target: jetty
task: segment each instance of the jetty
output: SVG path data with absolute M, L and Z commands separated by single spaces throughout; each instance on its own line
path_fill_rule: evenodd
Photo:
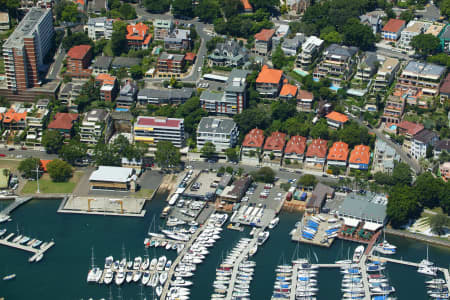
M 299 265 L 295 264 L 293 265 L 293 269 L 291 281 L 290 299 L 290 300 L 294 300 L 296 299 L 296 295 L 298 278 L 298 266 Z
M 49 242 L 48 244 L 41 248 L 34 248 L 30 246 L 24 245 L 18 243 L 10 242 L 9 239 L 13 237 L 15 233 L 10 233 L 6 238 L 2 239 L 0 239 L 0 245 L 8 246 L 9 247 L 14 248 L 33 253 L 33 255 L 29 258 L 29 262 L 34 262 L 42 253 L 42 255 L 56 243 L 53 241 Z
M 0 212 L 0 215 L 4 215 L 5 216 L 10 215 L 11 212 L 23 204 L 31 200 L 33 198 L 31 197 L 16 197 L 14 201 L 6 207 Z

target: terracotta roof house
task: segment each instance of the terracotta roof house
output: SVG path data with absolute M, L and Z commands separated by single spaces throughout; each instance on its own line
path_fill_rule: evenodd
M 2 115 L 0 115 L 0 121 L 2 121 L 4 128 L 11 130 L 20 130 L 25 129 L 26 125 L 26 122 L 27 112 L 17 112 L 12 108 L 6 112 Z
M 411 152 L 412 142 L 414 135 L 415 135 L 423 130 L 424 130 L 424 126 L 421 124 L 415 123 L 408 121 L 404 120 L 397 124 L 397 129 L 398 135 L 400 135 L 404 136 L 404 138 L 402 148 L 405 152 L 409 153 Z
M 371 154 L 369 146 L 361 145 L 357 145 L 352 151 L 350 155 L 349 162 L 349 167 L 353 169 L 365 170 L 369 170 L 368 169 L 370 162 Z
M 247 0 L 241 0 L 242 6 L 243 4 L 244 12 L 249 13 L 253 12 L 253 8 L 249 1 Z
M 255 45 L 253 49 L 252 48 L 252 52 L 258 55 L 265 56 L 271 51 L 272 47 L 272 39 L 275 34 L 275 30 L 273 29 L 262 29 L 260 32 L 254 35 L 255 41 Z
M 254 160 L 259 160 L 259 156 L 261 152 L 264 142 L 265 139 L 263 130 L 257 128 L 253 128 L 248 134 L 247 133 L 242 144 L 242 157 L 244 158 L 248 158 Z
M 450 99 L 450 72 L 446 77 L 444 81 L 442 83 L 440 89 L 440 100 L 441 104 L 443 104 Z
M 349 152 L 349 148 L 347 143 L 341 142 L 335 142 L 331 148 L 329 150 L 327 158 L 327 162 L 328 166 L 332 166 L 331 165 L 335 166 L 346 167 Z
M 264 146 L 264 152 L 263 159 L 267 161 L 271 161 L 270 157 L 272 152 L 274 159 L 275 160 L 281 160 L 283 153 L 284 148 L 286 141 L 286 135 L 285 133 L 277 132 L 273 132 L 266 140 Z
M 116 77 L 108 74 L 106 73 L 101 73 L 95 78 L 96 84 L 100 86 L 100 97 L 102 101 L 113 102 L 116 97 L 119 89 Z
M 397 19 L 390 19 L 382 29 L 382 37 L 384 40 L 393 41 L 397 41 L 400 37 L 402 31 L 405 27 L 407 23 L 403 20 Z
M 196 54 L 192 52 L 187 52 L 185 55 L 185 59 L 184 57 L 185 61 L 187 61 L 193 63 L 194 63 L 196 58 Z
M 276 69 L 272 69 L 265 65 L 264 65 L 261 70 L 256 80 L 256 89 L 261 96 L 268 97 L 277 97 L 281 87 L 283 76 L 283 71 Z
M 333 111 L 325 116 L 326 117 L 328 126 L 333 129 L 337 129 L 341 127 L 348 121 L 348 117 L 345 115 L 341 113 L 334 111 Z
M 300 89 L 299 88 L 297 95 L 297 111 L 299 111 L 310 112 L 313 108 L 313 103 L 314 97 L 312 93 L 308 91 Z
M 89 45 L 78 45 L 73 47 L 68 51 L 67 56 L 67 70 L 66 74 L 72 77 L 77 78 L 88 78 L 91 76 L 92 70 L 88 68 L 91 62 L 92 56 L 92 47 Z
M 279 98 L 283 100 L 287 100 L 295 98 L 297 95 L 298 88 L 297 86 L 286 83 L 284 83 L 280 92 L 279 97 Z
M 128 45 L 129 48 L 136 49 L 147 49 L 150 44 L 152 40 L 152 35 L 149 31 L 149 27 L 141 22 L 134 25 L 131 24 L 127 25 L 127 33 L 126 37 Z
M 49 124 L 47 129 L 57 130 L 67 138 L 70 138 L 72 131 L 74 123 L 78 120 L 79 115 L 75 113 L 57 113 Z
M 306 141 L 307 141 L 306 137 L 300 136 L 292 136 L 286 145 L 284 158 L 285 163 L 287 158 L 288 159 L 292 161 L 295 161 L 302 162 L 304 158 L 304 154 L 306 149 Z
M 325 164 L 326 160 L 327 150 L 327 141 L 323 139 L 314 139 L 311 144 L 309 144 L 306 154 L 306 158 L 305 163 L 310 167 L 318 168 L 322 169 Z

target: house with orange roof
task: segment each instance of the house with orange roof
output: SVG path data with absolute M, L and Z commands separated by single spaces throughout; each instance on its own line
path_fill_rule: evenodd
M 88 78 L 91 76 L 92 70 L 88 69 L 91 62 L 92 56 L 92 47 L 89 45 L 78 45 L 73 47 L 68 51 L 67 56 L 67 70 L 66 74 L 74 78 Z
M 55 130 L 59 132 L 67 139 L 68 139 L 72 136 L 73 130 L 73 126 L 78 119 L 79 115 L 75 113 L 56 113 L 56 114 L 51 121 L 48 126 L 49 131 L 50 130 Z
M 280 92 L 279 97 L 282 100 L 288 100 L 295 99 L 297 95 L 298 87 L 289 83 L 285 82 L 282 87 Z M 285 81 L 287 81 L 286 79 Z
M 119 89 L 116 77 L 106 73 L 102 73 L 97 75 L 95 79 L 97 85 L 100 86 L 100 97 L 102 101 L 111 102 L 116 98 Z
M 253 49 L 252 50 L 253 53 L 257 55 L 264 56 L 268 55 L 272 48 L 272 40 L 275 33 L 275 29 L 262 29 L 261 31 L 254 35 L 255 40 L 255 44 Z
M 390 19 L 382 29 L 382 37 L 384 40 L 391 41 L 397 41 L 400 37 L 401 33 L 406 26 L 406 22 L 404 20 L 396 19 Z
M 244 12 L 249 13 L 253 12 L 253 8 L 249 1 L 247 0 L 241 0 L 241 3 L 243 7 L 244 11 Z
M 16 112 L 15 108 L 11 108 L 1 116 L 1 120 L 4 128 L 10 130 L 22 130 L 26 128 L 26 122 L 27 112 L 25 111 Z
M 127 25 L 127 33 L 126 38 L 128 45 L 129 48 L 138 50 L 143 49 L 148 49 L 149 46 L 152 40 L 153 35 L 149 32 L 149 27 L 143 23 L 141 21 L 140 23 Z
M 318 138 L 320 139 L 314 139 L 308 146 L 307 152 L 306 153 L 305 164 L 306 166 L 311 168 L 322 169 L 322 171 L 325 165 L 327 156 L 327 149 L 328 151 L 327 145 L 328 141 L 323 139 Z
M 329 166 L 333 166 L 346 167 L 348 158 L 349 150 L 348 144 L 340 141 L 339 142 L 335 142 L 329 150 L 327 158 L 327 165 Z
M 342 127 L 348 120 L 348 117 L 344 114 L 334 111 L 331 112 L 324 117 L 326 117 L 328 126 L 332 129 L 338 129 Z
M 351 169 L 368 170 L 370 162 L 371 155 L 370 148 L 369 146 L 361 145 L 357 145 L 352 151 L 350 155 L 349 162 L 349 166 Z
M 281 132 L 276 131 L 278 132 L 274 132 L 266 139 L 263 150 L 263 161 L 270 162 L 281 162 L 285 145 L 286 143 L 286 134 Z
M 261 153 L 264 143 L 265 138 L 263 130 L 257 128 L 253 128 L 250 132 L 246 134 L 241 148 L 242 158 L 243 159 L 254 161 L 259 161 L 259 157 Z
M 286 165 L 288 161 L 292 162 L 296 162 L 295 161 L 300 163 L 303 162 L 305 152 L 306 148 L 306 144 L 307 140 L 306 137 L 300 136 L 291 136 L 291 137 L 287 144 L 286 145 L 284 153 L 284 161 Z
M 402 148 L 406 153 L 410 153 L 411 151 L 412 143 L 414 135 L 415 135 L 424 130 L 424 125 L 420 124 L 421 123 L 416 123 L 405 120 L 404 120 L 397 124 L 397 134 L 404 137 L 403 142 Z
M 284 74 L 282 70 L 274 69 L 269 68 L 268 66 L 264 65 L 261 70 L 256 80 L 256 89 L 261 96 L 266 97 L 277 97 L 281 88 L 282 83 Z
M 73 2 L 77 5 L 77 9 L 80 11 L 85 12 L 87 8 L 87 0 L 74 0 Z

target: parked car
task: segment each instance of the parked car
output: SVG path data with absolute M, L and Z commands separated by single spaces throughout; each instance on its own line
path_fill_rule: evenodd
M 1 153 L 0 152 L 0 157 L 6 157 L 6 155 Z

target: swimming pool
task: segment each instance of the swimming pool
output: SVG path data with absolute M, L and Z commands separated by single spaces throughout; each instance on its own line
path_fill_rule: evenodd
M 390 130 L 395 131 L 397 129 L 397 125 L 391 125 L 389 128 Z

